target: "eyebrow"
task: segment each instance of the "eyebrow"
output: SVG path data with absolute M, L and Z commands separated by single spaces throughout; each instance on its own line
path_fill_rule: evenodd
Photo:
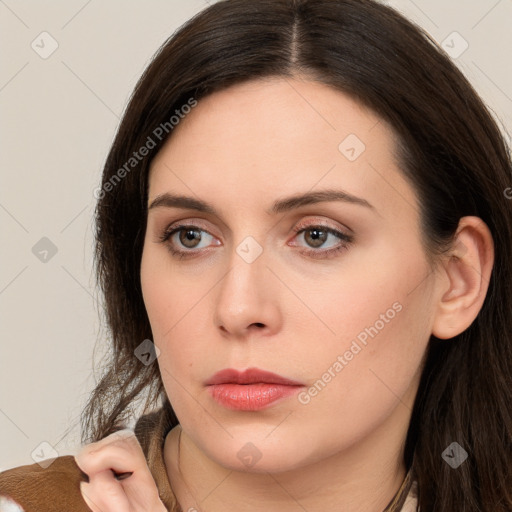
M 366 200 L 350 194 L 341 190 L 328 189 L 324 190 L 295 195 L 275 201 L 270 209 L 265 210 L 267 214 L 274 215 L 285 212 L 304 206 L 321 202 L 338 201 L 363 206 L 376 211 L 375 207 Z M 215 209 L 210 203 L 192 197 L 168 193 L 164 193 L 156 197 L 149 205 L 149 210 L 160 207 L 191 209 L 210 214 L 220 216 Z

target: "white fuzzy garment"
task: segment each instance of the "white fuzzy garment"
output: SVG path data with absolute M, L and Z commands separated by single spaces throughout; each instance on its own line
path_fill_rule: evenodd
M 5 496 L 0 496 L 0 512 L 24 512 L 24 509 L 11 499 Z

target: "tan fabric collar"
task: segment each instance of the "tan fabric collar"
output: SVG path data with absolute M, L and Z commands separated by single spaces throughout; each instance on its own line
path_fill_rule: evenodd
M 156 484 L 159 491 L 160 498 L 169 512 L 180 512 L 180 508 L 170 485 L 163 457 L 163 451 L 166 435 L 177 423 L 169 409 L 165 404 L 161 409 L 147 415 L 142 416 L 137 422 L 135 428 L 135 433 L 143 449 L 149 467 Z

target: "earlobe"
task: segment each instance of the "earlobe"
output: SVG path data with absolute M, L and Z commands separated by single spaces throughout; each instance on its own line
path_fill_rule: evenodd
M 480 218 L 473 216 L 469 216 L 461 218 L 454 240 L 453 246 L 447 255 L 447 260 L 443 266 L 443 271 L 446 278 L 443 283 L 444 289 L 440 290 L 436 313 L 431 333 L 439 339 L 450 339 L 467 329 L 476 318 L 484 302 L 488 289 L 494 258 L 494 246 L 492 236 L 488 227 Z

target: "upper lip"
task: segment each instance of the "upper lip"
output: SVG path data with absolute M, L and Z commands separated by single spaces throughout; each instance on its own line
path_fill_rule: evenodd
M 211 385 L 231 383 L 236 384 L 245 384 L 262 383 L 277 384 L 293 386 L 302 386 L 302 383 L 288 379 L 277 374 L 256 368 L 249 368 L 244 371 L 237 371 L 239 370 L 228 368 L 215 373 L 211 378 L 206 381 L 205 385 Z

